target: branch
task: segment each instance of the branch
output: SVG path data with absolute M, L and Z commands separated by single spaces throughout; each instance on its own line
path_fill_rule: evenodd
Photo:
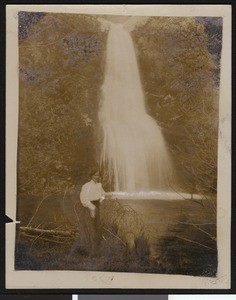
M 58 241 L 46 238 L 40 237 L 39 238 L 39 239 L 50 242 L 61 244 L 70 244 L 65 242 L 59 241 Z M 31 235 L 24 233 L 23 232 L 24 236 L 31 238 L 34 238 L 35 240 L 35 236 L 33 235 Z
M 127 245 L 126 244 L 121 238 L 114 234 L 108 229 L 104 227 L 104 229 L 108 232 L 114 237 L 121 241 L 123 245 Z
M 200 243 L 193 240 L 188 239 L 177 236 L 174 236 L 177 238 L 188 242 L 193 243 L 197 245 L 205 248 L 211 250 L 215 251 L 217 250 L 213 248 Z
M 212 235 L 208 232 L 198 227 L 198 225 L 196 224 L 185 222 L 176 221 L 178 222 L 176 223 L 188 225 L 192 226 L 198 230 L 204 233 L 208 236 L 213 240 L 215 241 L 216 239 L 216 237 Z
M 29 226 L 35 217 L 39 209 L 43 203 L 44 201 L 45 200 L 50 196 L 54 194 L 55 194 L 57 193 L 54 193 L 44 196 L 38 205 L 35 211 L 35 212 L 31 218 L 27 226 L 28 228 Z
M 26 226 L 28 227 L 20 227 L 20 230 L 25 233 L 26 232 L 33 234 L 35 233 L 36 234 L 47 234 L 66 236 L 73 236 L 73 234 L 69 231 L 54 230 L 50 230 L 35 228 L 30 227 Z

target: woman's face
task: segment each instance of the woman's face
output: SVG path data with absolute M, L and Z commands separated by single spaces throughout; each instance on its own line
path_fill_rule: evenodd
M 99 172 L 97 172 L 92 176 L 92 180 L 96 183 L 100 182 L 100 177 Z

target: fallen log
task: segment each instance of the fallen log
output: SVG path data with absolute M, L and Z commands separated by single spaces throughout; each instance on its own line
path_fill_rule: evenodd
M 70 243 L 60 240 L 55 240 L 47 238 L 45 238 L 41 236 L 36 237 L 33 235 L 28 234 L 24 232 L 23 231 L 23 235 L 28 238 L 32 239 L 36 239 L 45 241 L 55 243 L 69 245 Z
M 38 228 L 28 227 L 22 227 L 24 226 L 20 227 L 20 231 L 25 233 L 32 234 L 42 234 L 55 236 L 74 237 L 76 233 L 74 230 L 70 231 L 55 230 L 51 230 Z

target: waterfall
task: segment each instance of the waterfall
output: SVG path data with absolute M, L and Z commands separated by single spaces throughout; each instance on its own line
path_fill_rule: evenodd
M 114 191 L 137 192 L 143 192 L 153 190 L 167 190 L 169 181 L 172 175 L 172 166 L 161 130 L 154 119 L 147 114 L 144 95 L 141 82 L 135 51 L 132 39 L 129 33 L 123 28 L 122 24 L 112 24 L 108 35 L 106 61 L 105 77 L 102 89 L 102 97 L 99 115 L 100 124 L 103 131 L 103 144 L 101 152 L 101 163 L 114 187 Z

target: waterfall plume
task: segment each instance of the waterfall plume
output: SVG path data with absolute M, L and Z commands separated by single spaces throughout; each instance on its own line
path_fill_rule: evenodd
M 143 91 L 134 47 L 132 39 L 128 31 L 123 28 L 122 24 L 112 24 L 108 35 L 106 59 L 105 77 L 102 89 L 102 97 L 99 118 L 103 134 L 103 143 L 101 153 L 101 165 L 106 171 L 110 180 L 113 184 L 113 191 L 135 192 L 155 190 L 169 190 L 169 182 L 172 176 L 172 166 L 162 133 L 160 128 L 154 119 L 147 113 L 145 105 L 145 99 Z

